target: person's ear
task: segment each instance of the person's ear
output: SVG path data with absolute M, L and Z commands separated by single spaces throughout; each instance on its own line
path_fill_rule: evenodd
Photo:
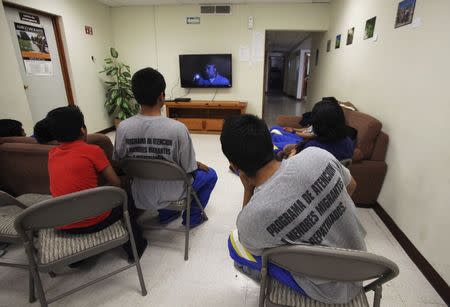
M 158 101 L 160 102 L 164 102 L 165 100 L 165 92 L 163 91 L 158 97 Z
M 83 136 L 87 136 L 87 130 L 86 126 L 83 126 L 80 131 L 81 131 L 81 135 Z

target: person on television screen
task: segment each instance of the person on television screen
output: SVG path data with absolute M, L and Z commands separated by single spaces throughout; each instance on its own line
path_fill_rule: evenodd
M 193 78 L 194 84 L 195 84 L 199 86 L 230 86 L 230 82 L 229 79 L 219 74 L 215 65 L 213 64 L 206 64 L 205 67 L 203 76 L 197 72 L 194 76 L 194 80 Z

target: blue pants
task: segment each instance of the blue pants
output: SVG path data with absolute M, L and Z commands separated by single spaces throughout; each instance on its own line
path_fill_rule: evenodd
M 208 172 L 198 169 L 195 171 L 193 173 L 194 180 L 192 186 L 196 193 L 203 208 L 205 208 L 209 200 L 211 194 L 216 184 L 218 178 L 216 173 L 214 169 L 210 168 Z M 191 202 L 190 215 L 190 225 L 193 226 L 197 225 L 203 222 L 201 214 L 201 211 L 196 202 L 193 198 Z M 159 209 L 159 217 L 160 221 L 167 220 L 174 216 L 178 215 L 177 211 L 165 209 Z M 183 224 L 185 224 L 186 213 L 183 211 Z
M 237 229 L 231 233 L 231 234 L 228 240 L 228 247 L 231 258 L 235 261 L 235 265 L 242 267 L 242 271 L 247 274 L 254 278 L 255 278 L 255 272 L 261 272 L 262 262 L 261 256 L 256 256 L 251 254 L 239 241 Z M 303 289 L 298 285 L 292 276 L 288 271 L 273 264 L 269 263 L 268 266 L 268 275 L 273 278 L 277 280 L 281 283 L 291 288 L 302 295 L 307 296 Z
M 270 132 L 272 140 L 274 147 L 274 152 L 275 154 L 282 150 L 287 144 L 296 144 L 303 140 L 303 138 L 299 136 L 295 133 L 288 132 L 283 129 L 283 127 L 279 126 L 272 126 L 270 130 Z

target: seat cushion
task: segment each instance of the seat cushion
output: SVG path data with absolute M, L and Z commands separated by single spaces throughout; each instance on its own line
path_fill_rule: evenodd
M 14 205 L 9 205 L 11 206 L 0 207 L 0 236 L 2 235 L 10 237 L 20 237 L 14 227 L 15 218 L 24 210 Z M 51 195 L 37 194 L 25 194 L 15 198 L 19 201 L 26 206 L 30 206 L 37 203 L 51 198 Z
M 52 198 L 52 196 L 47 194 L 38 194 L 30 193 L 28 194 L 24 194 L 17 197 L 16 199 L 28 207 L 34 204 L 47 200 Z
M 52 228 L 43 229 L 39 231 L 38 240 L 38 255 L 40 264 L 49 264 L 67 257 L 74 256 L 79 253 L 84 252 L 101 245 L 107 243 L 127 237 L 128 233 L 121 220 L 119 221 L 100 231 L 90 234 L 66 234 Z
M 369 305 L 365 293 L 363 292 L 353 299 L 353 300 L 346 304 L 327 304 L 313 300 L 300 294 L 289 287 L 270 277 L 268 280 L 268 298 L 270 303 L 282 306 L 293 306 L 298 307 L 302 306 L 315 307 L 368 307 Z
M 9 206 L 0 207 L 0 237 L 2 236 L 15 237 L 19 237 L 18 233 L 17 232 L 14 227 L 14 224 L 15 218 L 24 210 L 14 205 L 11 205 Z

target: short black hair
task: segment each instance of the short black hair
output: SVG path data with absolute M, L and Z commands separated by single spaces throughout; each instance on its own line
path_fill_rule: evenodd
M 314 105 L 312 112 L 312 122 L 313 130 L 317 140 L 327 142 L 343 139 L 347 136 L 347 130 L 346 126 L 344 113 L 337 101 L 334 97 L 324 97 L 323 99 Z
M 230 162 L 234 164 L 247 175 L 251 177 L 255 176 L 258 170 L 274 159 L 273 145 L 269 131 L 265 122 L 256 116 L 249 114 L 227 118 L 224 122 L 223 129 L 220 138 L 223 152 Z
M 50 132 L 58 142 L 69 142 L 74 141 L 80 138 L 82 134 L 80 129 L 85 127 L 84 118 L 83 114 L 78 107 L 74 106 L 70 106 L 64 107 L 57 108 L 49 112 L 47 116 L 50 129 Z
M 55 140 L 55 138 L 51 132 L 50 123 L 48 118 L 46 117 L 35 124 L 33 132 L 33 134 L 38 143 L 42 144 L 46 144 L 50 142 Z
M 147 67 L 136 72 L 133 76 L 131 81 L 132 83 L 132 91 L 134 96 L 136 100 L 140 105 L 155 106 L 157 103 L 157 98 L 164 92 L 166 87 L 166 83 L 162 74 L 153 68 Z
M 11 119 L 0 119 L 0 137 L 4 137 L 23 136 L 24 132 L 22 127 L 22 123 L 19 121 Z

